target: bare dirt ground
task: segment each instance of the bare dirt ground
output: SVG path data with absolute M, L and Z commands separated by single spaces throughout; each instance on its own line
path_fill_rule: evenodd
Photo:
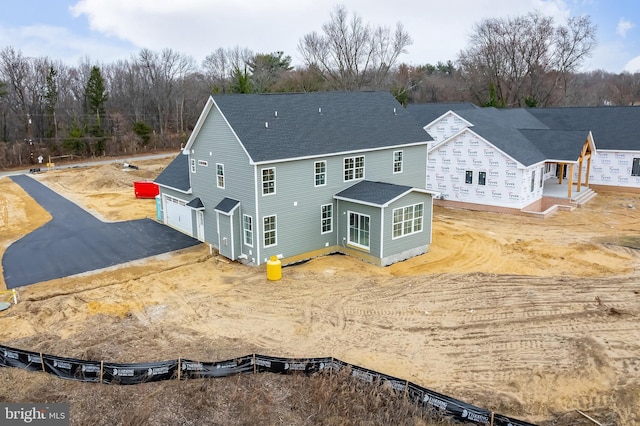
M 577 424 L 585 419 L 574 413 L 579 409 L 606 424 L 640 424 L 640 326 L 640 194 L 601 193 L 584 207 L 543 219 L 438 208 L 434 209 L 433 242 L 429 253 L 383 269 L 343 256 L 327 256 L 283 269 L 282 281 L 268 282 L 264 269 L 242 266 L 211 254 L 205 245 L 103 271 L 51 281 L 20 289 L 20 303 L 0 314 L 0 342 L 10 346 L 68 357 L 125 362 L 153 361 L 180 357 L 211 361 L 253 353 L 292 357 L 330 356 L 401 378 L 497 412 L 544 424 Z M 169 160 L 141 163 L 139 171 L 124 171 L 117 165 L 46 172 L 34 177 L 107 221 L 155 216 L 155 201 L 134 199 L 132 180 L 153 179 Z M 0 250 L 48 220 L 48 214 L 6 177 L 0 180 Z M 9 373 L 0 370 L 0 381 Z

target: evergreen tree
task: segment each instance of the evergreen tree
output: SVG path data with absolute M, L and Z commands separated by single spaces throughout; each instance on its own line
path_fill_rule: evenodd
M 99 67 L 93 66 L 85 88 L 85 95 L 86 99 L 88 116 L 90 117 L 95 114 L 95 124 L 89 127 L 89 133 L 95 136 L 102 136 L 104 133 L 102 127 L 102 118 L 105 114 L 105 104 L 108 98 L 103 77 Z
M 47 138 L 57 137 L 57 131 L 56 108 L 58 101 L 58 89 L 56 77 L 57 77 L 57 72 L 52 65 L 50 66 L 49 71 L 46 77 L 46 89 L 44 97 L 45 123 L 44 133 Z

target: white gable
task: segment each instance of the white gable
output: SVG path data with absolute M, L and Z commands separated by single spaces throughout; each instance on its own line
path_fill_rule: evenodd
M 467 128 L 444 141 L 429 153 L 427 167 L 427 189 L 441 193 L 443 198 L 448 200 L 514 208 L 522 208 L 536 198 L 541 196 L 542 189 L 534 188 L 534 193 L 530 191 L 528 183 L 533 170 L 540 170 L 540 165 L 526 169 L 519 163 L 471 130 Z M 466 182 L 467 173 L 471 173 L 471 183 Z M 482 173 L 483 182 L 479 179 Z
M 432 147 L 437 145 L 464 129 L 472 126 L 472 123 L 469 122 L 461 117 L 453 111 L 449 111 L 444 114 L 424 127 L 424 128 L 434 140 Z

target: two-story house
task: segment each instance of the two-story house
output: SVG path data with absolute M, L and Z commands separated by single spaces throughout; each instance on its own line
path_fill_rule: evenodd
M 427 145 L 432 139 L 405 109 L 387 92 L 327 92 L 250 95 L 223 95 L 210 97 L 182 153 L 155 179 L 160 188 L 159 216 L 163 222 L 208 243 L 227 258 L 255 265 L 263 264 L 272 256 L 279 256 L 285 264 L 335 252 L 352 255 L 378 265 L 387 265 L 428 251 L 431 242 L 432 198 L 434 193 L 425 189 L 427 162 Z

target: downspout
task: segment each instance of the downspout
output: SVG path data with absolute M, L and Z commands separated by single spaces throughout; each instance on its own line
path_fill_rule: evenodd
M 383 259 L 384 251 L 384 225 L 385 213 L 385 209 L 384 205 L 381 209 L 381 222 L 380 229 L 381 233 L 380 248 L 380 256 L 379 256 L 381 260 Z
M 259 207 L 258 196 L 257 165 L 254 164 L 254 192 L 255 206 L 256 224 L 255 228 L 256 232 L 255 236 L 256 258 L 256 264 L 259 265 L 261 264 L 261 256 L 260 251 L 261 243 L 261 239 L 259 238 L 260 234 L 260 230 Z

